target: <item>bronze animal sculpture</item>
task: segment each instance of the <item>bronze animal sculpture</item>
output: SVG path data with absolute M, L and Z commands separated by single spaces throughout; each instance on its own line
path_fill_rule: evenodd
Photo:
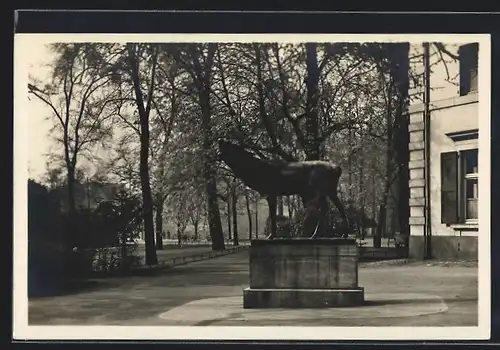
M 254 190 L 267 199 L 271 224 L 271 234 L 267 237 L 272 240 L 276 235 L 276 213 L 278 196 L 297 195 L 301 197 L 304 206 L 316 205 L 316 208 L 322 208 L 327 196 L 332 201 L 340 212 L 344 228 L 343 236 L 348 226 L 345 211 L 338 197 L 337 189 L 342 168 L 332 163 L 324 161 L 299 161 L 293 162 L 277 161 L 259 158 L 241 146 L 224 140 L 219 140 L 219 157 L 245 185 Z M 313 234 L 314 237 L 318 229 L 319 219 Z M 323 218 L 326 213 L 322 212 Z

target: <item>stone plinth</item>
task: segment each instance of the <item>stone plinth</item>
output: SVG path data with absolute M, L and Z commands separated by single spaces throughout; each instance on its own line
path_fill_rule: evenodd
M 319 239 L 294 239 L 252 240 L 250 250 L 250 287 L 244 290 L 244 308 L 318 308 L 361 305 L 364 300 L 364 289 L 358 286 L 358 257 L 355 239 L 331 238 L 321 238 Z

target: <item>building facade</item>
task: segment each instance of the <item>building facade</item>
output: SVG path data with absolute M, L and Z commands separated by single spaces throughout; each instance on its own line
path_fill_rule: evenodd
M 429 45 L 428 56 L 423 45 L 412 45 L 410 51 L 410 68 L 418 76 L 411 85 L 409 162 L 410 208 L 410 225 L 409 256 L 415 258 L 426 258 L 477 259 L 479 230 L 478 223 L 478 136 L 479 132 L 478 85 L 478 59 L 479 45 L 475 43 L 459 44 L 444 44 L 439 48 L 434 44 Z

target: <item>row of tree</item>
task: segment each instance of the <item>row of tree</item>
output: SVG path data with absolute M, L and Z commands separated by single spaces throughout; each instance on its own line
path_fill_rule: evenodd
M 347 177 L 341 180 L 342 193 L 346 202 L 377 221 L 377 238 L 390 224 L 400 231 L 408 230 L 408 121 L 409 85 L 412 74 L 409 68 L 409 45 L 405 43 L 306 43 L 300 44 L 264 43 L 58 43 L 49 46 L 56 56 L 51 66 L 50 81 L 39 81 L 33 76 L 28 87 L 30 95 L 35 96 L 50 108 L 53 125 L 52 135 L 62 147 L 59 155 L 65 174 L 70 216 L 76 213 L 74 186 L 78 169 L 82 167 L 82 158 L 99 170 L 99 174 L 126 185 L 129 191 L 141 193 L 142 199 L 147 265 L 157 265 L 156 248 L 161 248 L 164 208 L 176 208 L 177 213 L 202 209 L 197 217 L 206 219 L 213 250 L 225 249 L 220 209 L 222 199 L 233 214 L 233 231 L 237 230 L 235 218 L 238 198 L 246 197 L 249 223 L 252 215 L 249 204 L 258 197 L 239 183 L 217 159 L 216 140 L 221 137 L 230 138 L 267 157 L 284 159 L 289 161 L 326 159 L 340 163 Z M 296 198 L 280 198 L 279 215 L 287 208 L 290 215 L 301 207 Z

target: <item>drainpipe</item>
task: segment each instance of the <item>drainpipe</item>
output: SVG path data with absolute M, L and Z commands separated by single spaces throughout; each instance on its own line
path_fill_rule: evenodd
M 430 134 L 430 56 L 429 43 L 425 42 L 423 45 L 424 53 L 423 57 L 424 59 L 424 82 L 425 86 L 424 95 L 424 142 L 425 140 L 424 153 L 425 164 L 424 166 L 425 188 L 425 215 L 424 238 L 424 259 L 432 259 L 431 242 L 432 231 L 431 220 L 431 173 L 430 168 L 431 156 L 430 149 L 431 145 Z

